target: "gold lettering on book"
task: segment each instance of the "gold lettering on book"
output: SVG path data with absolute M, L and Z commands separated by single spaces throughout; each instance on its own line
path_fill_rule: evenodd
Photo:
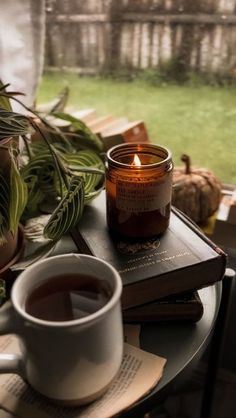
M 159 252 L 157 252 L 153 254 L 143 255 L 145 256 L 133 258 L 127 261 L 127 264 L 141 261 L 142 260 L 149 259 L 155 256 L 162 255 L 166 253 L 167 253 L 166 249 L 165 251 Z
M 129 263 L 134 262 L 132 263 L 136 263 L 141 260 L 145 261 L 143 263 L 130 266 L 126 267 L 122 269 L 118 270 L 120 274 L 139 269 L 144 268 L 151 265 L 156 265 L 160 263 L 167 262 L 174 259 L 191 255 L 191 252 L 186 251 L 181 253 L 181 252 L 174 255 L 169 256 L 158 259 L 151 259 L 157 254 L 151 254 L 151 255 L 138 258 L 131 260 L 129 260 Z

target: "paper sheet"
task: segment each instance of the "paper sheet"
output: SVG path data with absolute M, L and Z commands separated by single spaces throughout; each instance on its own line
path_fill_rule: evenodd
M 151 390 L 158 382 L 162 375 L 166 360 L 162 358 L 144 351 L 125 342 L 123 361 L 118 376 L 113 382 L 108 390 L 100 399 L 85 407 L 62 407 L 53 404 L 30 388 L 19 376 L 10 374 L 0 375 L 0 407 L 20 418 L 32 417 L 37 418 L 110 418 L 129 407 Z M 18 351 L 18 339 L 14 336 L 4 336 L 0 338 L 0 352 L 5 353 L 12 353 Z M 132 326 L 132 335 L 138 334 Z

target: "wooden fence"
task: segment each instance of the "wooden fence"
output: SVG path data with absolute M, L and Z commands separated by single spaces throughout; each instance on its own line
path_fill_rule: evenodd
M 46 56 L 45 60 L 46 66 L 60 69 L 64 68 L 86 73 L 96 73 L 104 69 L 113 70 L 125 68 L 132 69 L 158 68 L 169 62 L 178 62 L 186 70 L 236 76 L 236 0 L 85 0 L 47 0 Z

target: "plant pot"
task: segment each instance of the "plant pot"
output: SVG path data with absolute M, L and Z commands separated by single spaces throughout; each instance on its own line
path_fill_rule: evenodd
M 3 267 L 9 263 L 9 262 L 14 256 L 16 250 L 18 237 L 17 234 L 14 236 L 9 232 L 5 233 L 6 242 L 4 245 L 0 246 L 0 251 L 1 255 L 0 262 L 0 271 L 1 271 Z M 0 170 L 2 174 L 5 179 L 9 179 L 10 174 L 11 160 L 9 153 L 9 148 L 12 138 L 8 137 L 9 138 L 5 138 L 0 141 Z
M 20 256 L 22 251 L 21 248 L 23 245 L 24 240 L 23 237 L 24 236 L 22 227 L 19 227 L 18 232 L 13 236 L 10 232 L 6 232 L 5 236 L 6 242 L 0 248 L 0 278 L 5 275 L 5 273 L 9 268 L 9 266 L 16 262 L 16 261 Z M 9 152 L 9 148 L 13 139 L 12 137 L 7 137 L 0 140 L 0 170 L 5 179 L 8 181 L 10 177 L 11 163 L 11 158 Z

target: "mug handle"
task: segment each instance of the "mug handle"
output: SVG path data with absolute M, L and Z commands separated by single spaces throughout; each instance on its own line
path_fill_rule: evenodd
M 23 354 L 0 354 L 0 374 L 7 373 L 12 373 L 17 374 L 24 378 L 24 369 Z M 3 306 L 0 311 L 0 335 L 10 334 L 13 333 L 17 333 L 17 320 L 11 302 L 6 302 Z

